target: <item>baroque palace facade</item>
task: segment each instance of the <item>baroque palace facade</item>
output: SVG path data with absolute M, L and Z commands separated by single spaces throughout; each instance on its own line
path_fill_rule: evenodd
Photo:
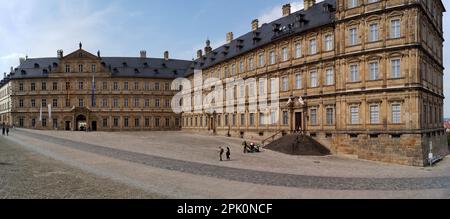
M 304 0 L 305 9 L 293 13 L 289 4 L 282 6 L 283 17 L 268 24 L 259 25 L 258 20 L 251 21 L 251 31 L 235 39 L 230 31 L 227 35 L 227 44 L 212 50 L 209 40 L 204 50 L 197 51 L 197 59 L 193 61 L 173 60 L 166 54 L 164 59 L 148 59 L 143 51 L 140 58 L 103 57 L 89 53 L 81 49 L 65 57 L 60 50 L 57 58 L 23 59 L 19 67 L 11 71 L 2 82 L 0 92 L 0 120 L 19 127 L 43 129 L 78 130 L 84 128 L 95 130 L 182 130 L 257 139 L 264 139 L 298 131 L 306 133 L 327 147 L 335 154 L 344 154 L 364 159 L 419 166 L 425 166 L 430 148 L 437 157 L 449 154 L 443 122 L 443 36 L 442 19 L 445 8 L 440 0 L 326 0 L 318 3 L 314 0 Z M 203 79 L 214 78 L 256 79 L 257 83 L 234 88 L 236 98 L 244 99 L 244 111 L 237 113 L 210 113 L 206 111 L 187 112 L 177 115 L 170 108 L 171 100 L 178 91 L 171 91 L 171 83 L 175 78 L 186 77 L 193 82 L 196 69 L 202 70 Z M 280 110 L 276 112 L 249 109 L 249 98 L 271 92 L 274 88 L 280 90 Z M 52 105 L 52 118 L 48 118 L 48 104 Z M 205 89 L 202 95 L 208 95 L 209 90 Z M 275 84 L 273 78 L 279 78 L 279 83 Z M 193 87 L 190 93 L 195 94 Z
M 146 51 L 141 51 L 140 57 L 133 58 L 109 57 L 101 57 L 99 52 L 94 55 L 83 50 L 80 42 L 80 49 L 64 57 L 62 49 L 57 52 L 57 58 L 20 59 L 20 66 L 12 71 L 6 78 L 1 89 L 2 96 L 1 123 L 11 124 L 17 127 L 54 130 L 89 130 L 98 131 L 145 130 L 177 130 L 181 128 L 180 117 L 171 111 L 171 100 L 175 92 L 171 90 L 171 82 L 178 74 L 183 75 L 191 62 L 179 60 L 169 59 L 169 53 L 165 52 L 164 59 L 146 58 Z

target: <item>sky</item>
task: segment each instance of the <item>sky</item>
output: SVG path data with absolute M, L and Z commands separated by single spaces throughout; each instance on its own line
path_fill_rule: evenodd
M 260 24 L 272 21 L 281 17 L 281 5 L 291 3 L 293 11 L 300 10 L 303 6 L 303 0 L 189 0 L 41 0 L 0 0 L 0 72 L 8 72 L 11 66 L 17 67 L 20 57 L 56 57 L 57 50 L 62 49 L 67 54 L 77 49 L 79 42 L 83 42 L 83 48 L 95 54 L 100 49 L 102 56 L 139 56 L 139 50 L 147 50 L 147 56 L 154 57 L 163 57 L 164 51 L 170 51 L 170 58 L 185 59 L 190 60 L 194 58 L 197 50 L 204 48 L 206 39 L 210 39 L 213 49 L 225 43 L 227 32 L 234 32 L 234 36 L 237 37 L 251 30 L 251 21 L 256 18 L 260 19 Z M 446 67 L 444 79 L 445 95 L 450 97 L 450 62 L 447 58 L 450 54 L 450 44 L 446 41 L 444 47 L 444 66 Z M 444 39 L 450 39 L 450 12 L 444 14 Z M 445 104 L 445 117 L 450 117 L 450 99 Z M 450 1 L 443 1 L 446 8 L 450 11 Z

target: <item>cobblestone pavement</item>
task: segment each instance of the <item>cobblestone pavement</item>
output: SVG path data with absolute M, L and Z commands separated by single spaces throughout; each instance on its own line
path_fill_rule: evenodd
M 139 164 L 151 167 L 201 176 L 211 177 L 228 180 L 263 185 L 299 188 L 329 190 L 364 190 L 391 191 L 414 190 L 439 189 L 450 189 L 450 175 L 423 177 L 381 178 L 357 177 L 332 177 L 289 174 L 229 167 L 168 158 L 146 154 L 86 143 L 47 135 L 42 133 L 19 130 L 18 134 L 37 139 L 44 140 L 50 143 L 98 155 Z
M 122 198 L 160 198 L 163 196 L 153 195 L 145 191 L 103 178 L 85 172 L 31 151 L 25 149 L 10 141 L 5 137 L 0 137 L 0 199 L 13 199 L 17 198 L 24 199 L 32 199 L 36 198 L 43 199 L 78 199 L 103 198 L 107 199 Z

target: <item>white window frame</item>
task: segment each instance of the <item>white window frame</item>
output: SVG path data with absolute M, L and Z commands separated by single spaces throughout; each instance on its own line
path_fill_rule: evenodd
M 378 104 L 372 104 L 370 105 L 369 106 L 369 112 L 370 124 L 380 124 L 380 105 Z
M 318 125 L 318 117 L 317 112 L 318 114 L 318 109 L 316 108 L 311 108 L 310 111 L 310 125 L 314 126 Z
M 358 6 L 358 0 L 348 0 L 348 8 L 354 8 Z
M 374 80 L 378 80 L 379 78 L 379 63 L 378 61 L 374 61 L 369 63 L 369 80 L 373 81 Z
M 392 39 L 400 38 L 401 36 L 401 20 L 398 18 L 391 20 L 390 37 Z
M 325 50 L 328 51 L 332 51 L 333 49 L 333 36 L 330 34 L 329 34 L 325 36 Z
M 284 92 L 289 91 L 289 81 L 288 83 L 289 79 L 288 76 L 284 76 L 283 78 L 282 76 L 282 89 Z
M 310 55 L 318 54 L 317 53 L 317 40 L 315 39 L 310 39 L 310 49 L 309 47 L 310 51 Z
M 249 58 L 248 61 L 248 63 L 249 71 L 253 71 L 254 69 L 254 59 L 253 58 Z
M 258 67 L 264 67 L 265 63 L 264 53 L 260 53 L 258 56 Z
M 329 86 L 332 85 L 334 85 L 335 81 L 334 83 L 334 69 L 332 68 L 327 68 L 325 74 L 325 84 Z
M 374 42 L 378 41 L 378 23 L 373 23 L 369 25 L 369 42 Z
M 319 87 L 318 86 L 318 75 L 317 70 L 311 70 L 310 73 L 310 87 L 313 88 Z
M 282 50 L 282 61 L 285 62 L 289 60 L 289 52 L 287 47 L 283 47 Z
M 299 42 L 295 44 L 295 58 L 301 58 L 302 56 L 302 46 L 300 42 Z
M 357 44 L 358 42 L 358 29 L 355 27 L 353 27 L 349 29 L 349 45 L 351 45 L 352 46 Z
M 402 109 L 402 104 L 400 103 L 392 103 L 391 106 L 391 119 L 393 124 L 401 124 L 402 122 L 402 117 L 401 113 Z M 396 109 L 397 108 L 399 109 Z
M 295 88 L 298 89 L 302 89 L 303 87 L 303 82 L 302 73 L 297 73 L 295 77 L 295 81 L 296 85 Z
M 349 67 L 349 78 L 350 82 L 356 82 L 360 81 L 359 70 L 359 64 L 351 64 Z
M 359 106 L 353 105 L 351 106 L 350 107 L 350 124 L 354 125 L 358 125 L 360 123 Z
M 395 79 L 400 78 L 401 78 L 401 59 L 399 58 L 393 58 L 395 59 L 391 59 L 391 78 Z
M 325 109 L 326 115 L 326 124 L 329 125 L 334 125 L 335 115 L 334 110 L 335 112 L 334 107 L 326 107 L 326 111 Z M 331 115 L 329 111 L 329 110 L 331 110 Z
M 276 64 L 276 56 L 275 51 L 271 51 L 270 53 L 269 51 L 269 65 L 273 65 Z

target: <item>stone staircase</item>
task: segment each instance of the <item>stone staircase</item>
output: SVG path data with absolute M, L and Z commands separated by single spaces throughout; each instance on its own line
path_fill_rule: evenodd
M 264 148 L 282 153 L 293 155 L 310 156 L 325 156 L 330 154 L 329 149 L 322 145 L 311 137 L 309 136 L 298 134 L 291 134 L 280 138 L 272 142 L 264 147 Z

